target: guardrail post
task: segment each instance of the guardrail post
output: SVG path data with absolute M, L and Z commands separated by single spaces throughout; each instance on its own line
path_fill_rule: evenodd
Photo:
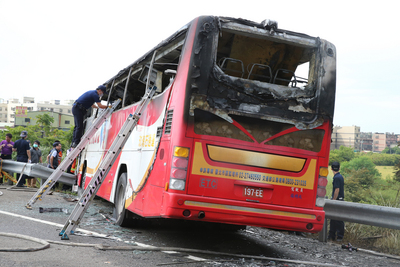
M 322 242 L 327 242 L 327 229 L 328 231 L 327 222 L 328 222 L 326 217 L 325 216 L 324 224 L 322 229 L 319 234 L 319 241 Z
M 13 185 L 13 181 L 9 179 L 8 179 L 7 183 L 9 184 L 7 185 Z M 9 172 L 10 176 L 14 177 L 14 173 L 13 172 Z

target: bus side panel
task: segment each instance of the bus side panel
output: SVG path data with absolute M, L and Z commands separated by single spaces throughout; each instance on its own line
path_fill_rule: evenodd
M 134 205 L 130 205 L 127 209 L 144 217 L 160 217 L 160 210 L 162 206 L 162 197 L 165 190 L 165 184 L 168 180 L 168 176 L 169 172 L 167 171 L 168 153 L 170 145 L 170 141 L 161 141 L 152 170 L 148 179 L 148 181 L 144 186 L 142 190 L 137 194 L 134 201 Z
M 153 169 L 150 175 L 149 180 L 149 181 L 151 185 L 160 187 L 164 188 L 165 184 L 168 180 L 166 179 L 167 169 L 168 153 L 170 145 L 170 141 L 161 141 L 160 145 L 158 149 L 157 157 L 154 163 Z
M 167 171 L 161 176 L 167 176 L 165 182 L 169 182 L 169 174 L 172 155 L 174 148 L 171 144 L 181 144 L 178 140 L 185 139 L 186 126 L 179 123 L 175 125 L 174 121 L 182 122 L 184 111 L 184 107 L 181 103 L 185 102 L 186 96 L 185 96 L 188 79 L 188 72 L 193 46 L 194 37 L 198 19 L 195 19 L 189 29 L 179 64 L 172 88 L 171 89 L 171 99 L 167 110 L 173 111 L 173 116 L 171 128 L 174 128 L 174 134 L 173 136 L 169 133 L 163 135 L 161 139 L 161 147 L 155 163 L 155 166 L 159 164 L 157 169 Z M 155 194 L 160 194 L 166 190 L 164 189 L 165 183 L 157 174 L 152 171 L 150 175 L 157 187 L 151 188 L 149 182 L 137 195 L 133 191 L 128 194 L 128 198 L 125 206 L 130 210 L 140 215 L 144 215 L 142 211 L 144 207 L 148 208 L 152 211 L 146 211 L 145 214 L 151 214 L 155 211 L 153 216 L 159 216 L 164 204 L 156 206 L 158 201 L 163 197 Z M 160 158 L 161 148 L 164 148 L 164 157 L 158 164 L 157 162 Z M 155 199 L 155 204 L 150 203 L 146 204 L 147 199 Z M 146 177 L 143 177 L 141 184 L 144 185 Z M 192 147 L 192 142 L 187 142 L 188 147 Z M 144 191 L 151 191 L 151 193 L 143 192 Z M 144 202 L 147 206 L 143 206 L 143 200 Z M 141 188 L 139 185 L 136 191 Z M 163 140 L 168 143 L 163 144 Z M 164 165 L 161 169 L 160 165 Z
M 143 112 L 141 118 L 125 144 L 121 153 L 114 163 L 96 195 L 112 202 L 114 201 L 115 188 L 118 180 L 118 170 L 122 164 L 126 164 L 128 171 L 128 177 L 127 186 L 131 196 L 133 190 L 140 186 L 143 177 L 144 177 L 155 150 L 157 127 L 161 127 L 165 113 L 165 107 L 170 93 L 167 89 L 164 93 L 154 97 Z M 96 134 L 92 137 L 90 142 L 91 146 L 90 150 L 86 153 L 86 159 L 88 160 L 85 185 L 87 185 L 90 181 L 119 132 L 127 117 L 135 112 L 137 105 L 132 105 L 128 107 L 114 112 L 109 119 L 106 120 Z
M 125 208 L 134 212 L 137 209 L 142 211 L 143 191 L 148 190 L 148 182 L 155 169 L 154 165 L 158 167 L 156 159 L 158 150 L 159 138 L 157 135 L 157 131 L 162 128 L 165 116 L 166 107 L 171 89 L 169 88 L 161 94 L 154 97 L 142 113 L 139 124 L 133 131 L 129 140 L 124 147 L 121 158 L 121 162 L 125 163 L 127 167 L 128 177 Z M 160 185 L 164 182 L 155 182 L 156 184 Z
M 97 133 L 91 138 L 90 143 L 86 157 L 88 159 L 87 164 L 86 176 L 85 185 L 88 185 L 90 181 L 100 164 L 106 153 L 110 147 L 112 142 L 115 138 L 124 122 L 128 116 L 132 111 L 132 107 L 127 109 L 115 111 L 110 118 L 105 121 Z M 122 152 L 117 158 L 103 182 L 97 193 L 97 195 L 109 201 L 113 201 L 112 197 L 111 199 L 112 186 L 117 175 L 117 170 L 123 154 Z M 96 136 L 100 133 L 100 138 Z M 130 139 L 133 137 L 131 135 Z

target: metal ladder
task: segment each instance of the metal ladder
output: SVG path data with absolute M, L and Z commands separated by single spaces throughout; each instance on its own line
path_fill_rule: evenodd
M 61 175 L 65 172 L 68 167 L 81 152 L 85 147 L 89 141 L 92 136 L 94 135 L 104 122 L 112 113 L 121 101 L 121 98 L 113 102 L 112 107 L 108 107 L 100 113 L 97 119 L 93 123 L 90 127 L 85 133 L 81 139 L 80 143 L 75 147 L 53 172 L 46 181 L 39 189 L 31 199 L 25 206 L 28 209 L 32 209 L 32 205 L 39 199 L 42 199 L 59 179 Z
M 130 135 L 140 119 L 142 110 L 145 108 L 152 98 L 157 88 L 154 86 L 147 91 L 147 92 L 133 114 L 130 114 L 121 128 L 110 147 L 100 165 L 96 171 L 87 187 L 83 192 L 82 196 L 69 217 L 59 235 L 61 236 L 61 240 L 69 240 L 68 232 L 72 234 L 80 222 L 90 203 L 96 194 L 101 185 L 125 144 Z

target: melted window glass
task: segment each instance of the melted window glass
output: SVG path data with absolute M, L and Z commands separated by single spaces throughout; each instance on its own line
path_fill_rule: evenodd
M 279 137 L 273 139 L 265 143 L 267 145 L 272 145 L 288 147 L 296 148 L 315 152 L 319 152 L 321 148 L 323 139 L 324 137 L 325 131 L 320 129 L 313 129 L 311 130 L 300 130 L 283 135 Z
M 269 121 L 248 117 L 236 115 L 231 115 L 232 119 L 245 129 L 243 131 L 240 127 L 236 127 L 234 123 L 230 123 L 216 115 L 200 109 L 194 109 L 194 130 L 196 134 L 222 137 L 240 140 L 250 142 L 255 142 L 246 132 L 246 131 L 259 143 L 263 143 L 266 145 L 271 145 L 288 147 L 301 149 L 316 152 L 320 151 L 325 132 L 326 131 L 320 129 L 302 130 L 295 129 L 293 125 L 282 123 Z M 286 130 L 293 131 L 279 136 L 279 134 Z

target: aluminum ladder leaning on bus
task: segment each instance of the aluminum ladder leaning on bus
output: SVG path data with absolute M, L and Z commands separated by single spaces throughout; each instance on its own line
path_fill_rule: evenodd
M 88 208 L 90 203 L 96 194 L 101 185 L 125 144 L 139 120 L 144 109 L 148 104 L 152 98 L 157 88 L 158 87 L 154 86 L 148 90 L 134 113 L 129 115 L 104 158 L 92 178 L 75 207 L 64 226 L 62 230 L 59 234 L 62 240 L 69 240 L 68 233 L 73 234 L 80 221 Z
M 67 169 L 68 167 L 80 153 L 85 147 L 91 138 L 96 132 L 104 122 L 112 113 L 116 108 L 121 101 L 121 99 L 117 99 L 111 106 L 101 112 L 99 116 L 90 127 L 83 136 L 80 142 L 75 149 L 72 150 L 68 155 L 50 176 L 47 180 L 39 189 L 31 199 L 25 206 L 28 209 L 32 209 L 32 205 L 39 199 L 41 199 L 45 196 L 58 180 L 61 176 Z

